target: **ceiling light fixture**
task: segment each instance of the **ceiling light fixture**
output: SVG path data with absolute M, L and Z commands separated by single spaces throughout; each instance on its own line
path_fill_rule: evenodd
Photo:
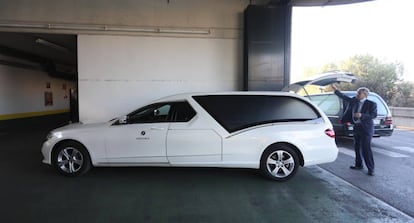
M 37 29 L 60 30 L 84 31 L 113 32 L 120 32 L 153 33 L 180 34 L 185 34 L 206 35 L 211 34 L 211 29 L 206 29 L 170 28 L 146 27 L 121 26 L 101 25 L 92 25 L 70 24 L 30 24 L 8 23 L 0 23 L 0 28 L 4 28 Z M 52 48 L 60 48 L 60 46 L 56 44 L 50 42 L 43 45 L 54 45 L 58 46 Z M 39 42 L 43 42 L 42 40 Z
M 154 28 L 147 28 L 129 27 L 119 27 L 105 26 L 104 29 L 106 31 L 112 31 L 129 32 L 147 32 L 151 33 L 158 32 L 158 29 Z
M 187 29 L 159 29 L 159 32 L 162 33 L 167 33 L 184 34 L 210 34 L 210 30 L 209 29 L 205 30 L 201 30 Z
M 40 38 L 38 38 L 34 41 L 37 43 L 54 49 L 65 52 L 70 53 L 71 53 L 70 50 L 64 47 L 54 43 L 48 41 Z

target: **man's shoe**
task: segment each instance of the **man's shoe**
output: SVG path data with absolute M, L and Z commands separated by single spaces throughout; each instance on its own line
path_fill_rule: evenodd
M 364 168 L 360 166 L 350 166 L 350 169 L 356 170 L 360 170 Z
M 375 175 L 373 171 L 368 171 L 367 175 L 372 176 L 374 176 Z

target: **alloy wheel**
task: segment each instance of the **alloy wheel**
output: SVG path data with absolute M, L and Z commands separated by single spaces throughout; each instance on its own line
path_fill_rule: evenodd
M 284 178 L 290 175 L 294 171 L 295 167 L 295 161 L 293 157 L 289 152 L 282 150 L 276 150 L 268 156 L 266 163 L 266 166 L 269 173 L 273 176 L 277 178 Z
M 74 173 L 78 172 L 82 167 L 84 162 L 84 158 L 82 153 L 77 149 L 72 147 L 68 147 L 61 149 L 57 156 L 57 165 L 63 172 L 71 174 Z

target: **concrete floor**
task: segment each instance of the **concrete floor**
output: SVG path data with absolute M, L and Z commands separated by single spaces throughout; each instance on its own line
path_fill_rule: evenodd
M 264 178 L 254 170 L 244 169 L 188 168 L 96 168 L 82 177 L 72 178 L 60 176 L 51 167 L 41 163 L 40 147 L 47 133 L 46 128 L 22 132 L 17 131 L 0 133 L 0 180 L 0 222 L 159 222 L 338 222 L 412 222 L 412 219 L 375 198 L 365 193 L 318 167 L 301 168 L 295 178 L 283 183 L 277 183 Z

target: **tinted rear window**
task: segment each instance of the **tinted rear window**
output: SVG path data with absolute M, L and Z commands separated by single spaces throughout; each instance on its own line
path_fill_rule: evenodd
M 256 125 L 275 122 L 300 121 L 304 121 L 316 119 L 320 117 L 317 111 L 308 103 L 296 98 L 284 96 L 243 95 L 209 95 L 207 96 L 195 96 L 193 97 L 212 117 L 228 131 L 232 132 Z

